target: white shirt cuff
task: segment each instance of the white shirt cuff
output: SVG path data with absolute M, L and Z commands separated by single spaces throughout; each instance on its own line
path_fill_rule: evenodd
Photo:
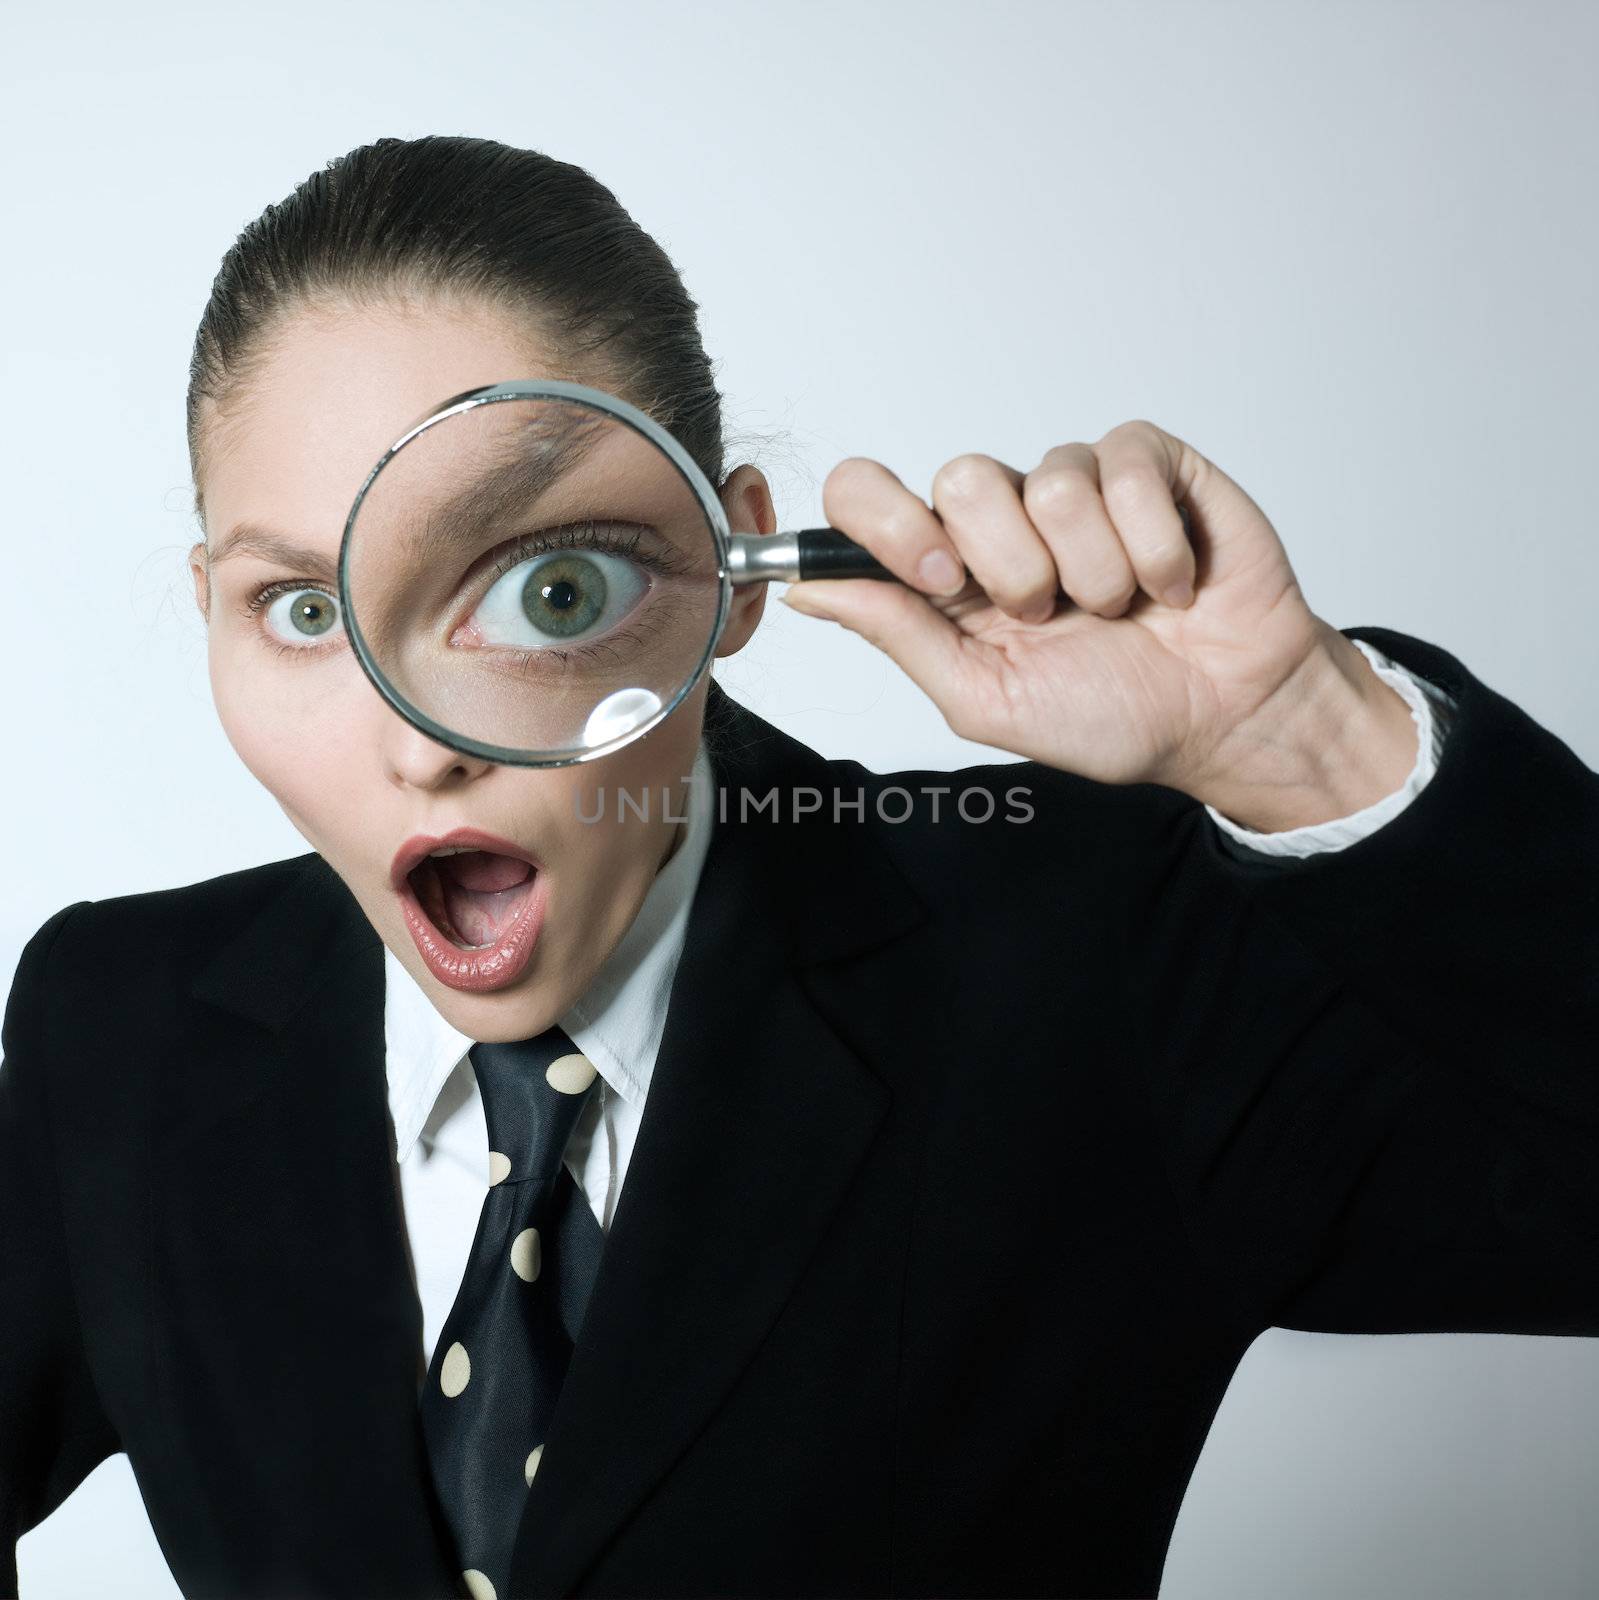
M 1425 679 L 1413 674 L 1367 643 L 1357 639 L 1352 641 L 1370 662 L 1376 674 L 1407 702 L 1417 734 L 1417 758 L 1404 786 L 1371 805 L 1346 817 L 1278 832 L 1261 832 L 1230 820 L 1207 804 L 1205 808 L 1215 823 L 1233 839 L 1254 853 L 1277 856 L 1302 856 L 1342 849 L 1366 837 L 1399 814 L 1434 775 L 1454 708 L 1453 699 Z

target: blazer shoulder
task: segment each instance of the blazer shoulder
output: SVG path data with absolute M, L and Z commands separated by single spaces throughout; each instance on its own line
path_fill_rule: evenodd
M 764 719 L 730 695 L 713 678 L 705 712 L 705 735 L 718 783 L 726 792 L 721 805 L 755 810 L 775 800 L 784 820 L 804 825 L 790 832 L 795 843 L 812 835 L 825 856 L 840 823 L 863 826 L 902 866 L 945 875 L 967 861 L 978 871 L 1042 861 L 1085 872 L 1104 862 L 1159 856 L 1162 841 L 1178 841 L 1203 818 L 1203 807 L 1189 796 L 1158 784 L 1109 784 L 1030 760 L 994 760 L 953 769 L 918 767 L 878 771 L 851 757 L 828 757 Z
M 178 995 L 194 970 L 287 888 L 321 863 L 314 851 L 178 886 L 78 901 L 56 910 L 26 941 L 12 983 L 12 1004 L 42 1004 L 62 1022 L 86 1011 L 102 1022 L 118 996 L 138 995 L 153 999 L 165 992 Z M 36 988 L 48 991 L 46 995 L 23 994 Z
M 1203 807 L 1190 796 L 1158 784 L 1110 784 L 1026 759 L 977 763 L 954 769 L 910 768 L 878 773 L 847 757 L 825 760 L 826 782 L 838 795 L 837 820 L 859 820 L 869 827 L 890 856 L 917 876 L 948 872 L 964 864 L 982 876 L 1015 871 L 1045 886 L 1060 871 L 1082 885 L 1104 871 L 1116 876 L 1159 860 L 1171 849 L 1180 849 L 1203 816 Z
M 178 1064 L 214 1048 L 213 1015 L 194 985 L 221 949 L 248 944 L 252 932 L 307 901 L 321 903 L 331 869 L 313 852 L 174 887 L 73 902 L 50 916 L 25 944 L 7 996 L 0 1036 L 0 1077 L 15 1095 L 33 1095 L 41 1127 L 73 1120 L 74 1140 L 59 1153 L 64 1194 L 81 1180 L 103 1196 L 107 1171 L 132 1184 L 163 1078 Z

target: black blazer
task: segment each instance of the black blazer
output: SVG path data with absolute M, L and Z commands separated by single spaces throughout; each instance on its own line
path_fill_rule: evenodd
M 819 756 L 713 688 L 707 722 L 719 782 L 731 788 L 698 891 L 645 1115 L 580 1340 L 518 1535 L 513 1595 L 1152 1595 L 1189 1474 L 1238 1359 L 1263 1328 L 1599 1333 L 1599 780 L 1556 738 L 1434 646 L 1371 627 L 1354 631 L 1459 696 L 1459 715 L 1436 779 L 1396 821 L 1345 852 L 1295 863 L 1233 856 L 1200 805 L 1160 786 L 1109 787 L 1023 762 L 883 775 Z M 64 907 L 27 944 L 6 1012 L 0 1120 L 0 1581 L 14 1594 L 14 1543 L 110 1452 L 126 1450 L 171 1570 L 188 1596 L 405 1597 L 458 1594 L 416 1424 L 420 1321 L 396 1202 L 385 1086 L 381 945 L 351 894 L 316 853 L 185 886 Z M 993 821 L 939 820 L 882 821 L 873 797 L 892 784 L 989 788 Z M 811 786 L 829 801 L 806 821 L 739 815 L 736 794 Z M 1027 786 L 1033 819 L 1007 823 L 1014 786 Z M 830 810 L 866 789 L 865 820 Z

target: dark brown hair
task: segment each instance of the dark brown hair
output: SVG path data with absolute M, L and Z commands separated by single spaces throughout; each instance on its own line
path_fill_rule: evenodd
M 200 513 L 204 404 L 222 409 L 255 360 L 268 351 L 277 325 L 300 307 L 430 293 L 483 298 L 527 320 L 549 341 L 560 362 L 637 405 L 673 433 L 719 492 L 725 481 L 722 400 L 699 332 L 696 306 L 666 252 L 634 221 L 612 192 L 584 169 L 539 152 L 463 135 L 380 139 L 332 160 L 244 229 L 222 260 L 199 325 L 190 366 L 186 419 L 197 506 Z

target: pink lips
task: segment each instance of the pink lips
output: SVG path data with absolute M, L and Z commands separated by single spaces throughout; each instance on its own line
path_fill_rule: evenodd
M 401 902 L 408 929 L 429 971 L 445 985 L 464 992 L 491 992 L 513 983 L 526 966 L 542 926 L 547 898 L 547 874 L 532 853 L 513 842 L 475 828 L 462 827 L 441 836 L 416 835 L 403 842 L 391 865 L 391 886 Z M 535 871 L 513 918 L 491 945 L 465 949 L 444 933 L 423 908 L 408 875 L 433 851 L 448 845 L 496 853 L 527 862 Z

